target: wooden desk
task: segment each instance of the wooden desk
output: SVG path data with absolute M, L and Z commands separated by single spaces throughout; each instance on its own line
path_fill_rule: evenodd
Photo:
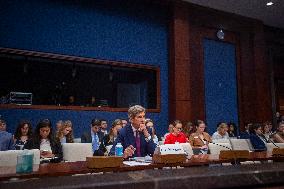
M 145 166 L 130 166 L 124 165 L 120 167 L 114 168 L 88 169 L 86 162 L 70 162 L 52 163 L 40 164 L 38 168 L 31 173 L 27 174 L 15 174 L 16 167 L 0 167 L 0 181 L 8 180 L 12 178 L 20 178 L 20 179 L 44 177 L 53 177 L 70 175 L 79 174 L 96 173 L 103 172 L 115 172 L 136 171 L 148 169 L 161 169 L 165 167 L 178 167 L 176 166 L 185 167 L 189 167 L 207 165 L 212 164 L 229 163 L 233 160 L 221 160 L 218 155 L 206 154 L 201 155 L 194 155 L 189 158 L 185 163 L 165 164 L 152 164 Z M 249 159 L 243 161 L 256 161 L 269 160 L 284 161 L 284 157 L 274 157 L 269 154 L 265 152 L 252 152 Z M 12 169 L 15 172 L 11 172 Z

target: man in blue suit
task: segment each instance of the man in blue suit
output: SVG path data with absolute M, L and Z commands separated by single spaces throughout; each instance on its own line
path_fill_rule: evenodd
M 96 119 L 93 119 L 91 123 L 91 130 L 83 133 L 81 137 L 81 143 L 92 143 L 93 153 L 94 151 L 93 155 L 101 155 L 105 154 L 99 149 L 100 142 L 101 142 L 104 135 L 103 134 L 99 129 L 100 129 L 100 120 Z
M 123 156 L 124 158 L 133 157 L 143 157 L 147 155 L 148 155 L 152 156 L 156 147 L 156 145 L 153 141 L 153 140 L 151 136 L 151 130 L 145 126 L 145 112 L 146 114 L 145 108 L 139 105 L 136 105 L 129 108 L 128 113 L 130 123 L 131 124 L 124 127 L 120 130 L 117 138 L 110 152 L 111 155 L 114 155 L 115 151 L 115 147 L 117 143 L 121 143 L 123 147 Z
M 0 119 L 0 151 L 13 150 L 15 149 L 13 137 L 11 133 L 6 132 L 6 122 L 4 120 Z

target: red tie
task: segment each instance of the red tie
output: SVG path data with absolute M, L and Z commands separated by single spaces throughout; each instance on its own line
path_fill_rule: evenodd
M 136 130 L 136 139 L 135 137 L 136 141 L 136 147 L 137 157 L 141 157 L 140 144 L 140 138 L 138 130 Z

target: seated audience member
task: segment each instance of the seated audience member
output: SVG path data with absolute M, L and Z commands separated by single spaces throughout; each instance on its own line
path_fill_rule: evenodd
M 61 128 L 62 130 L 63 124 L 64 122 L 61 120 L 60 120 L 56 122 L 56 128 L 55 135 L 56 133 L 55 137 Z
M 6 123 L 5 121 L 1 119 L 0 122 L 0 129 L 1 127 L 0 132 L 0 151 L 13 150 L 15 149 L 13 137 L 11 133 L 6 132 Z M 2 124 L 4 123 L 5 125 L 3 126 Z
M 190 135 L 196 131 L 194 131 L 194 127 L 192 123 L 193 122 L 186 122 L 188 123 L 184 126 L 183 127 L 183 132 L 186 136 L 186 138 L 189 138 Z
M 278 123 L 278 127 L 276 133 L 272 134 L 271 136 L 274 142 L 279 143 L 284 143 L 284 121 Z
M 125 127 L 127 124 L 128 123 L 126 119 L 121 119 L 122 123 L 122 127 Z
M 168 127 L 168 134 L 167 132 L 164 136 L 164 140 L 167 136 L 168 135 L 173 132 L 173 126 L 174 128 L 173 124 L 170 123 Z
M 40 149 L 40 157 L 43 158 L 58 158 L 59 161 L 61 161 L 63 157 L 62 148 L 61 143 L 54 139 L 54 138 L 52 134 L 52 126 L 50 120 L 47 119 L 43 119 L 38 123 L 32 138 L 28 140 L 24 146 L 24 149 Z
M 276 112 L 275 117 L 276 115 L 276 121 L 278 125 L 280 121 L 281 123 L 281 116 L 280 112 Z
M 14 136 L 15 146 L 16 149 L 21 150 L 29 138 L 30 139 L 32 136 L 32 127 L 30 122 L 26 121 L 21 121 L 16 129 Z
M 152 134 L 150 129 L 146 127 L 145 122 L 145 112 L 146 114 L 145 108 L 139 105 L 136 105 L 129 108 L 128 113 L 129 120 L 131 124 L 126 126 L 120 130 L 117 138 L 111 150 L 110 154 L 114 155 L 115 149 L 116 144 L 120 142 L 123 147 L 123 156 L 124 158 L 133 157 L 143 157 L 148 155 L 152 156 L 156 147 L 156 145 L 153 141 L 151 135 Z
M 56 138 L 61 144 L 64 143 L 73 143 L 74 141 L 72 125 L 72 122 L 69 120 L 65 121 L 64 121 L 63 125 L 60 130 L 56 133 Z
M 0 119 L 0 131 L 6 131 L 6 121 L 2 119 Z
M 217 126 L 217 130 L 212 136 L 212 140 L 225 139 L 229 139 L 229 135 L 227 131 L 228 131 L 228 125 L 226 123 L 222 122 L 223 123 L 219 123 Z
M 91 130 L 87 132 L 84 132 L 82 136 L 81 137 L 81 142 L 84 143 L 92 143 L 92 148 L 95 156 L 96 155 L 102 155 L 99 150 L 100 142 L 101 142 L 104 135 L 103 134 L 100 130 L 101 121 L 97 119 L 93 119 L 91 122 Z
M 263 134 L 268 142 L 270 139 L 270 135 L 272 135 L 271 126 L 269 125 L 273 125 L 269 122 L 265 122 L 262 127 L 263 133 Z
M 281 115 L 280 118 L 280 122 L 283 122 L 284 120 L 284 115 Z
M 258 124 L 256 123 L 251 126 L 253 127 L 250 127 L 250 138 L 249 138 L 253 147 L 255 151 L 266 151 L 266 143 L 268 142 L 265 138 L 262 132 L 262 128 L 261 124 Z
M 153 140 L 156 145 L 160 144 L 159 143 L 159 140 L 161 140 L 160 137 L 159 138 L 156 134 L 156 130 L 154 126 L 154 122 L 150 119 L 146 119 L 145 122 L 146 127 L 150 128 L 152 132 L 152 136 L 151 134 Z
M 188 140 L 183 132 L 181 132 L 182 130 L 182 125 L 181 121 L 177 120 L 175 122 L 174 120 L 173 127 L 173 132 L 168 135 L 167 136 L 165 140 L 164 144 L 175 144 L 176 142 L 181 143 L 186 143 Z
M 104 135 L 108 134 L 107 127 L 108 127 L 107 122 L 106 120 L 102 119 L 100 121 L 100 132 L 104 133 L 102 134 Z
M 252 123 L 248 123 L 246 124 L 245 125 L 245 131 L 243 132 L 241 132 L 240 137 L 242 139 L 249 139 L 250 137 L 250 128 L 251 128 L 253 124 Z
M 119 130 L 122 128 L 122 121 L 120 119 L 116 119 L 112 124 L 112 126 L 110 130 L 109 134 L 105 135 L 103 138 L 99 148 L 100 152 L 97 153 L 101 155 L 102 155 L 106 153 L 107 151 L 107 147 L 112 146 L 118 135 Z
M 201 120 L 197 120 L 196 125 L 195 123 L 196 131 L 196 132 L 191 134 L 189 138 L 189 141 L 192 147 L 194 155 L 195 154 L 207 154 L 208 152 L 208 143 L 211 142 L 211 138 L 209 134 L 206 132 L 205 131 L 206 126 L 204 122 Z
M 227 130 L 229 137 L 237 137 L 236 130 L 236 124 L 231 122 L 229 122 L 228 125 L 228 132 Z

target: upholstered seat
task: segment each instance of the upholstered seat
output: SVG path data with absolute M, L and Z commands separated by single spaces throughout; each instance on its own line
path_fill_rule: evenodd
M 193 154 L 192 145 L 191 147 L 190 143 L 180 143 L 182 146 L 184 150 L 188 156 L 192 156 Z
M 266 145 L 267 149 L 268 150 L 266 151 L 271 153 L 273 149 L 274 148 L 278 148 L 276 147 L 283 148 L 284 148 L 284 143 L 275 143 L 275 145 L 272 143 L 267 143 Z
M 93 156 L 92 144 L 90 143 L 64 143 L 62 144 L 63 154 L 63 160 L 66 161 L 70 162 L 81 161 L 86 161 L 86 157 L 90 157 Z
M 252 151 L 254 150 L 249 139 L 230 139 L 232 145 L 232 149 L 235 150 L 245 150 Z
M 230 143 L 230 140 L 228 139 L 213 139 L 212 142 L 217 143 Z

